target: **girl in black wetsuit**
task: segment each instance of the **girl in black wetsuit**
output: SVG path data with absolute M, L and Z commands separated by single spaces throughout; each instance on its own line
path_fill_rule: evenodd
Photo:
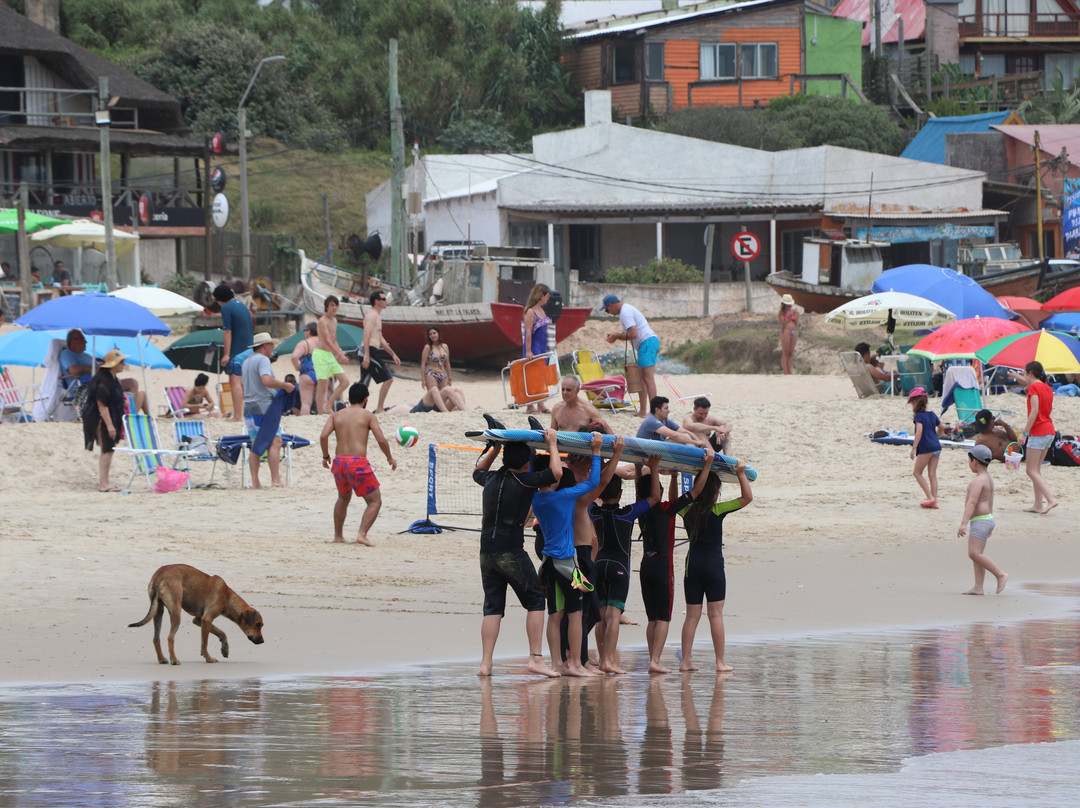
M 703 601 L 707 601 L 709 622 L 718 673 L 733 670 L 724 660 L 725 637 L 723 621 L 723 608 L 726 598 L 726 581 L 723 552 L 723 521 L 728 513 L 745 507 L 754 499 L 745 471 L 745 462 L 739 459 L 736 468 L 741 493 L 737 499 L 717 503 L 720 490 L 720 478 L 711 471 L 702 492 L 689 507 L 681 511 L 690 541 L 684 578 L 684 593 L 686 605 L 686 615 L 681 635 L 682 655 L 680 671 L 697 670 L 691 658 L 695 632 L 701 616 Z

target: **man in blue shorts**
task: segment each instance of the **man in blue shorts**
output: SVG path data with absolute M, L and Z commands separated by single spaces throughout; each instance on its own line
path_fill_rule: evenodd
M 638 417 L 647 417 L 646 404 L 657 395 L 655 376 L 655 368 L 659 352 L 659 339 L 640 311 L 631 305 L 623 303 L 615 294 L 607 294 L 602 301 L 602 310 L 619 318 L 621 331 L 609 333 L 606 337 L 608 343 L 614 343 L 618 341 L 631 341 L 636 353 L 637 361 L 642 373 L 642 380 L 645 390 L 639 394 L 639 408 Z
M 222 282 L 213 291 L 213 296 L 221 305 L 221 310 L 226 372 L 229 378 L 233 410 L 233 421 L 242 421 L 245 398 L 242 380 L 242 364 L 238 359 L 239 354 L 247 349 L 252 343 L 254 335 L 251 313 L 244 304 L 237 300 L 231 287 Z
M 296 387 L 292 383 L 278 380 L 273 375 L 270 359 L 275 343 L 269 333 L 262 332 L 255 335 L 251 344 L 252 354 L 243 362 L 242 371 L 244 394 L 243 417 L 250 439 L 254 441 L 262 424 L 263 416 L 267 413 L 274 398 L 274 390 L 279 388 L 291 393 Z M 279 429 L 267 452 L 267 459 L 273 485 L 282 486 L 279 471 L 282 441 Z M 253 451 L 249 453 L 249 470 L 251 474 L 252 488 L 257 489 L 262 487 L 259 481 L 260 456 Z

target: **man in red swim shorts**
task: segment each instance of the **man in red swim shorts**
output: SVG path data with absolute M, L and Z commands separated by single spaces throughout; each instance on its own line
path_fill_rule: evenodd
M 356 541 L 367 546 L 375 546 L 368 534 L 381 508 L 381 497 L 378 480 L 366 456 L 369 436 L 373 436 L 386 457 L 392 470 L 396 469 L 396 463 L 376 416 L 365 409 L 369 393 L 367 386 L 359 381 L 349 388 L 349 407 L 331 414 L 324 427 L 320 436 L 324 468 L 332 469 L 339 495 L 334 507 L 335 542 L 344 542 L 343 528 L 348 508 L 353 494 L 362 497 L 367 505 L 362 518 Z M 332 459 L 329 453 L 329 439 L 332 434 L 336 436 L 336 456 Z

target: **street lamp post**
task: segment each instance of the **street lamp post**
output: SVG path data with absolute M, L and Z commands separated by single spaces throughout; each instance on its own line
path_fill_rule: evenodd
M 257 65 L 238 106 L 239 149 L 240 169 L 241 213 L 241 222 L 243 249 L 244 274 L 245 280 L 250 281 L 251 277 L 251 252 L 247 176 L 246 133 L 246 113 L 245 104 L 249 94 L 263 65 L 270 62 L 282 61 L 287 58 L 281 54 L 262 59 Z

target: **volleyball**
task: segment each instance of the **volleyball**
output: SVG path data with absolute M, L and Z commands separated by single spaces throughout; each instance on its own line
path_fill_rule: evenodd
M 400 445 L 407 448 L 415 445 L 419 439 L 419 433 L 417 429 L 410 425 L 402 425 L 397 430 L 397 440 Z

